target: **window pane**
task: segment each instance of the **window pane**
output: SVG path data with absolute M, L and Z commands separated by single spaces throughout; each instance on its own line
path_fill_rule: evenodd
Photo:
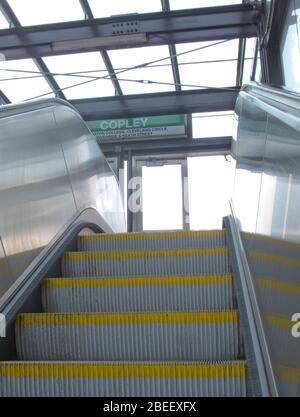
M 45 62 L 52 73 L 60 74 L 69 73 L 77 73 L 77 76 L 57 75 L 55 78 L 61 88 L 70 87 L 75 84 L 79 84 L 92 79 L 91 77 L 101 77 L 109 75 L 101 56 L 97 51 L 92 53 L 72 54 L 70 55 L 56 56 L 44 58 Z M 68 99 L 72 99 L 93 97 L 112 96 L 114 95 L 114 90 L 112 82 L 108 79 L 103 79 L 89 82 L 63 91 Z
M 255 53 L 256 38 L 250 38 L 246 40 L 246 47 L 245 56 L 244 67 L 243 80 L 243 84 L 245 84 L 249 82 L 251 78 L 251 75 Z
M 261 74 L 262 76 L 261 72 L 262 68 L 261 67 L 261 62 L 260 51 L 258 54 L 258 58 L 257 63 L 255 77 L 255 81 L 260 82 L 261 80 Z
M 0 11 L 0 29 L 4 29 L 9 28 L 9 25 L 3 14 Z
M 124 14 L 140 13 L 157 12 L 162 10 L 160 0 L 143 1 L 139 0 L 115 0 L 107 1 L 93 0 L 89 0 L 90 5 L 93 13 L 95 17 L 108 17 L 108 16 Z
M 181 165 L 166 165 L 158 167 L 142 167 L 142 175 L 143 187 L 142 191 L 143 195 L 143 230 L 179 230 L 183 228 L 183 217 L 182 208 L 183 210 L 182 191 Z
M 255 49 L 257 38 L 250 38 L 246 39 L 246 45 L 245 58 L 254 58 L 255 54 Z
M 242 84 L 245 84 L 249 82 L 251 78 L 251 73 L 252 69 L 253 61 L 252 59 L 246 59 L 244 63 L 244 67 L 243 78 Z
M 82 9 L 78 0 L 8 0 L 9 3 L 22 25 L 26 26 L 60 22 L 78 20 L 84 19 L 84 14 Z
M 175 10 L 180 9 L 196 8 L 207 7 L 222 6 L 226 5 L 241 4 L 243 0 L 184 0 L 186 1 L 178 0 L 170 0 L 170 7 Z
M 284 35 L 282 41 L 282 62 L 284 73 L 285 82 L 285 86 L 296 91 L 300 91 L 300 81 L 299 77 L 300 69 L 300 15 L 299 11 L 300 5 L 300 1 L 298 0 L 294 3 L 292 1 L 286 19 Z
M 120 68 L 125 66 L 131 67 L 152 61 L 167 58 L 158 64 L 165 64 L 162 66 L 151 66 L 127 71 L 118 75 L 124 94 L 137 94 L 157 92 L 168 91 L 174 91 L 175 88 L 169 55 L 169 51 L 167 46 L 152 46 L 154 47 L 134 48 L 130 49 L 109 51 L 109 55 L 114 68 Z M 154 81 L 154 83 L 144 83 L 141 81 Z M 139 80 L 142 82 L 132 81 L 123 81 L 126 80 Z
M 229 201 L 231 197 L 233 183 L 234 167 L 235 163 L 226 161 L 224 156 L 207 156 L 203 157 L 196 157 L 188 158 L 188 171 L 190 223 L 190 228 L 195 230 L 202 229 L 222 229 L 222 218 L 229 214 Z
M 234 112 L 215 112 L 213 113 L 205 113 L 193 114 L 192 118 L 193 128 L 193 138 L 204 138 L 213 137 L 232 136 L 233 126 L 233 120 Z
M 178 56 L 178 60 L 180 71 L 181 83 L 184 84 L 183 89 L 191 89 L 199 87 L 227 87 L 234 86 L 236 81 L 237 62 L 238 54 L 238 40 L 233 40 L 224 43 L 216 42 L 202 42 L 176 45 L 176 49 Z
M 39 71 L 37 67 L 31 59 L 25 59 L 27 60 L 5 61 L 0 62 L 0 87 L 7 96 L 12 102 L 16 102 L 26 100 L 45 93 L 49 93 L 46 97 L 53 97 L 54 95 L 51 89 L 44 78 Z M 17 70 L 21 72 L 7 71 L 5 70 Z M 15 79 L 20 77 L 25 77 L 25 79 Z M 25 73 L 21 71 L 30 71 Z

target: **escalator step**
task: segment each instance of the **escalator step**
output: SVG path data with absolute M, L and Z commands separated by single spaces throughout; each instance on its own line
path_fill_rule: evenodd
M 229 310 L 233 308 L 232 283 L 232 276 L 228 274 L 219 276 L 215 275 L 211 276 L 137 277 L 114 277 L 106 278 L 102 277 L 90 278 L 50 278 L 43 281 L 42 292 L 43 310 L 49 312 L 122 312 L 145 311 L 183 311 L 216 310 Z
M 139 276 L 192 275 L 225 274 L 230 272 L 229 264 L 228 247 L 222 247 L 220 248 L 192 249 L 146 250 L 142 251 L 84 252 L 68 252 L 64 254 L 62 261 L 62 267 L 63 275 L 67 277 L 90 277 L 105 276 L 109 277 L 124 276 Z
M 237 311 L 220 311 L 208 312 L 168 312 L 134 313 L 43 313 L 19 314 L 16 321 L 16 341 L 18 356 L 21 360 L 108 360 L 135 361 L 143 360 L 170 361 L 235 360 L 240 358 L 240 351 L 239 316 Z
M 210 231 L 187 231 L 165 232 L 141 232 L 133 233 L 111 234 L 97 234 L 78 237 L 78 251 L 101 251 L 105 250 L 109 251 L 118 250 L 132 250 L 186 248 L 204 248 L 223 247 L 226 245 L 225 240 L 225 230 L 214 230 Z
M 53 362 L 0 362 L 0 397 L 6 397 L 101 397 L 154 397 L 223 396 L 246 396 L 247 367 L 244 361 L 236 362 L 202 363 L 133 363 Z

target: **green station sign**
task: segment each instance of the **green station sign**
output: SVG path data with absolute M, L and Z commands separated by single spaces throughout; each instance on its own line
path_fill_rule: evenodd
M 187 137 L 187 117 L 184 115 L 168 115 L 164 116 L 156 116 L 121 119 L 113 119 L 89 121 L 87 124 L 92 133 L 96 136 L 98 140 L 112 141 L 126 139 L 152 139 L 164 137 Z

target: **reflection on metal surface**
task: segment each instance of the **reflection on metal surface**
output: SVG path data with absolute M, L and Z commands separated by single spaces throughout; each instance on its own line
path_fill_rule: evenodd
M 68 222 L 85 208 L 94 207 L 102 217 L 105 231 L 125 231 L 125 223 L 122 203 L 117 181 L 94 138 L 77 112 L 71 106 L 59 100 L 46 100 L 15 106 L 5 106 L 0 111 L 0 234 L 1 238 L 0 251 L 0 297 L 10 287 L 41 251 Z
M 235 186 L 233 199 L 236 217 L 242 231 L 241 235 L 246 251 L 267 340 L 274 372 L 280 395 L 300 396 L 300 339 L 293 336 L 292 331 L 293 326 L 292 315 L 300 312 L 300 217 L 299 213 L 300 201 L 300 97 L 280 90 L 270 89 L 253 84 L 246 87 L 239 97 L 236 108 L 239 119 L 239 129 L 237 139 L 233 146 L 233 154 L 237 160 Z

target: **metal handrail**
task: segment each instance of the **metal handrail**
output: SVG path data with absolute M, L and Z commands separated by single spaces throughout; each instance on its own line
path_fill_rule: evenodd
M 274 105 L 279 104 L 281 108 L 284 105 L 299 111 L 300 109 L 299 105 L 300 101 L 300 93 L 287 89 L 284 87 L 277 87 L 259 83 L 257 82 L 251 82 L 246 84 L 242 87 L 241 92 L 252 94 L 257 97 L 263 100 L 271 100 Z
M 277 397 L 279 396 L 267 342 L 262 321 L 251 274 L 245 251 L 235 218 L 234 210 L 232 201 L 230 201 L 232 216 L 229 216 L 225 219 L 228 225 L 228 227 L 232 240 L 233 249 L 236 256 L 236 262 L 238 270 L 239 280 L 241 285 L 242 293 L 248 321 L 249 329 L 253 345 L 253 351 L 255 358 L 256 366 L 260 387 L 261 395 L 265 397 Z
M 70 108 L 75 111 L 79 116 L 80 114 L 76 108 L 71 104 L 67 101 L 57 98 L 49 98 L 45 99 L 39 99 L 10 104 L 0 106 L 0 118 L 12 116 L 32 111 L 49 107 L 56 105 L 62 105 Z

